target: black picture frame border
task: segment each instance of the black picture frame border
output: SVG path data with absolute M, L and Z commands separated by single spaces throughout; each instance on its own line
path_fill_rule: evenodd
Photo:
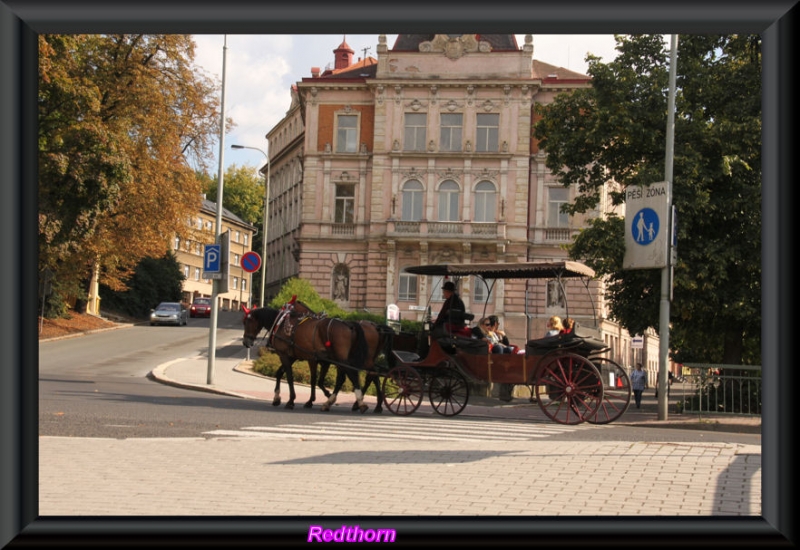
M 704 518 L 434 518 L 382 517 L 357 523 L 397 529 L 401 544 L 426 542 L 465 546 L 494 544 L 550 546 L 605 543 L 646 545 L 689 544 L 716 546 L 793 546 L 796 539 L 793 486 L 793 444 L 796 412 L 792 409 L 796 366 L 791 362 L 793 284 L 788 262 L 792 257 L 794 160 L 796 131 L 793 34 L 797 29 L 797 7 L 792 0 L 755 3 L 700 0 L 643 3 L 602 3 L 568 0 L 559 3 L 497 2 L 481 6 L 446 6 L 409 2 L 385 7 L 363 2 L 307 2 L 300 5 L 269 6 L 261 2 L 233 1 L 222 3 L 141 0 L 137 2 L 0 0 L 0 160 L 0 182 L 5 200 L 0 202 L 0 238 L 10 258 L 0 273 L 7 294 L 0 340 L 2 355 L 0 386 L 0 486 L 0 546 L 143 546 L 148 545 L 216 547 L 304 544 L 308 525 L 317 518 L 123 518 L 38 517 L 38 345 L 36 337 L 36 105 L 36 55 L 38 33 L 168 32 L 201 34 L 310 33 L 355 33 L 444 32 L 583 33 L 629 33 L 756 32 L 762 34 L 764 50 L 763 131 L 763 347 L 762 518 Z M 354 524 L 354 519 L 329 516 L 325 522 Z

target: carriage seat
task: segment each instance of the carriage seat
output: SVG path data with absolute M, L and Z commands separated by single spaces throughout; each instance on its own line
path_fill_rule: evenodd
M 585 356 L 590 354 L 607 348 L 605 343 L 594 338 L 580 336 L 573 333 L 569 333 L 529 340 L 526 345 L 526 355 L 541 355 L 547 352 L 559 349 L 569 350 L 574 353 Z

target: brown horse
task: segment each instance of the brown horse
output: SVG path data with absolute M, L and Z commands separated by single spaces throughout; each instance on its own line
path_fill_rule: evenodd
M 262 329 L 268 329 L 267 346 L 277 354 L 282 364 L 277 372 L 273 405 L 280 406 L 280 380 L 285 373 L 291 396 L 285 407 L 293 410 L 296 396 L 294 388 L 292 366 L 296 360 L 308 361 L 312 377 L 311 396 L 305 407 L 309 408 L 314 404 L 317 381 L 317 364 L 328 365 L 335 364 L 352 383 L 357 400 L 355 408 L 364 412 L 369 408 L 363 402 L 359 373 L 366 366 L 368 346 L 361 324 L 347 322 L 313 313 L 307 306 L 293 299 L 279 310 L 268 308 L 245 309 L 243 345 L 251 348 Z M 324 387 L 321 377 L 319 386 L 330 400 L 331 395 Z
M 357 322 L 363 329 L 368 348 L 367 359 L 364 368 L 366 375 L 363 389 L 364 393 L 372 383 L 377 391 L 377 403 L 373 412 L 378 414 L 382 412 L 383 395 L 380 376 L 374 370 L 380 360 L 381 353 L 388 365 L 392 366 L 394 357 L 391 351 L 394 332 L 388 325 L 377 324 L 370 321 L 363 320 Z M 335 402 L 346 377 L 345 370 L 350 367 L 338 367 L 337 376 L 333 392 L 329 393 L 324 386 L 324 379 L 331 364 L 320 362 L 320 387 L 329 400 L 322 406 L 322 410 L 328 410 Z M 358 410 L 358 402 L 354 402 L 352 410 Z

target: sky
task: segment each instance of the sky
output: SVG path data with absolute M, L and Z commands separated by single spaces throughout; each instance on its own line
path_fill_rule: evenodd
M 225 116 L 232 119 L 237 126 L 226 135 L 222 155 L 225 170 L 231 165 L 261 167 L 266 159 L 261 152 L 249 149 L 232 150 L 230 146 L 234 144 L 256 148 L 266 152 L 268 146 L 265 136 L 285 115 L 290 106 L 290 87 L 303 78 L 311 76 L 311 67 L 318 67 L 323 70 L 334 62 L 334 51 L 344 39 L 354 51 L 354 60 L 370 56 L 377 58 L 378 35 L 193 35 L 196 45 L 195 62 L 208 76 L 218 82 L 222 81 L 224 50 L 225 82 Z M 616 57 L 614 35 L 563 35 L 533 35 L 534 59 L 584 74 L 587 70 L 586 55 L 590 53 L 609 63 Z M 218 167 L 219 144 L 210 165 L 215 174 Z M 387 44 L 391 50 L 397 35 L 387 35 Z M 519 46 L 524 45 L 524 35 L 516 35 Z

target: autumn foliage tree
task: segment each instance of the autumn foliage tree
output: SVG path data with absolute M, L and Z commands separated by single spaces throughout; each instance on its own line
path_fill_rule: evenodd
M 125 290 L 124 282 L 142 258 L 163 258 L 174 235 L 187 236 L 187 219 L 199 210 L 201 186 L 189 161 L 202 167 L 219 132 L 219 104 L 216 85 L 193 65 L 194 43 L 188 35 L 39 35 L 38 153 L 39 171 L 39 268 L 55 272 L 55 291 L 62 295 L 85 296 L 86 284 L 96 267 L 104 284 L 113 289 Z
M 758 35 L 680 35 L 678 44 L 672 199 L 677 212 L 678 251 L 671 308 L 670 347 L 675 361 L 760 365 L 761 292 L 761 41 Z M 535 126 L 534 135 L 547 154 L 546 164 L 562 184 L 578 186 L 580 197 L 566 208 L 569 213 L 589 213 L 599 204 L 602 189 L 612 181 L 619 188 L 612 201 L 621 205 L 626 187 L 665 180 L 669 53 L 661 35 L 616 36 L 618 56 L 607 65 L 591 55 L 588 59 L 593 88 L 561 95 L 550 105 L 537 107 L 541 119 Z M 570 247 L 570 257 L 583 260 L 608 282 L 608 299 L 612 316 L 633 334 L 652 328 L 659 331 L 661 270 L 623 270 L 625 219 L 610 216 L 595 218 Z

